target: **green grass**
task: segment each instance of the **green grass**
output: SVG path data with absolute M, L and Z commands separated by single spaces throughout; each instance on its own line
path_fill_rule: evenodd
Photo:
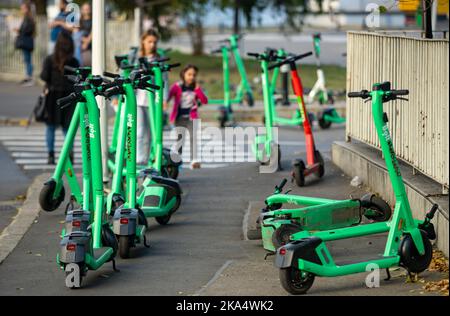
M 223 98 L 222 77 L 222 61 L 220 56 L 195 56 L 182 53 L 178 51 L 174 51 L 169 53 L 172 62 L 180 62 L 182 66 L 173 70 L 169 76 L 170 82 L 174 82 L 180 80 L 179 75 L 180 68 L 189 63 L 196 65 L 199 69 L 198 79 L 202 86 L 207 92 L 208 96 L 215 99 Z M 345 90 L 346 80 L 346 68 L 332 65 L 324 65 L 323 68 L 327 82 L 328 89 L 339 91 Z M 256 99 L 262 99 L 261 92 L 261 87 L 260 83 L 254 83 L 252 79 L 260 77 L 260 67 L 258 62 L 254 60 L 246 59 L 244 61 L 249 81 L 254 89 Z M 305 88 L 310 88 L 315 84 L 316 78 L 316 65 L 300 65 L 299 69 L 302 82 Z M 230 76 L 230 81 L 232 85 L 238 85 L 240 78 L 233 61 L 230 60 L 231 69 Z

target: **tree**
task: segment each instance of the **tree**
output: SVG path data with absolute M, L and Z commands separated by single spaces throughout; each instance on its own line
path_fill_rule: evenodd
M 210 1 L 208 0 L 198 0 L 194 1 L 186 0 L 178 0 L 178 9 L 180 16 L 184 21 L 191 40 L 192 48 L 194 55 L 199 55 L 203 54 L 204 46 L 204 40 L 203 19 L 207 11 L 207 8 Z

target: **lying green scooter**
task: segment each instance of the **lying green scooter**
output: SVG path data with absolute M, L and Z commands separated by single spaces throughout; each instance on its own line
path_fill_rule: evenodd
M 329 106 L 318 114 L 318 122 L 319 126 L 323 129 L 327 129 L 334 123 L 340 124 L 345 122 L 345 118 L 341 117 L 333 106 L 334 100 L 331 93 L 326 88 L 325 76 L 321 66 L 320 56 L 321 50 L 320 41 L 321 43 L 321 34 L 316 32 L 313 36 L 314 52 L 316 60 L 317 68 L 317 80 L 311 90 L 307 96 L 306 100 L 309 105 L 317 98 L 319 102 L 322 106 Z
M 79 110 L 82 115 L 80 123 L 81 127 L 83 170 L 83 201 L 81 210 L 72 210 L 67 213 L 65 226 L 61 235 L 60 250 L 57 256 L 57 262 L 66 273 L 66 286 L 70 288 L 77 288 L 81 286 L 82 278 L 87 274 L 88 270 L 97 270 L 107 262 L 112 261 L 114 270 L 116 270 L 114 260 L 118 247 L 117 240 L 107 221 L 103 187 L 100 124 L 98 107 L 95 99 L 95 95 L 104 95 L 104 91 L 110 87 L 109 83 L 105 83 L 102 77 L 96 76 L 89 76 L 85 81 L 83 76 L 76 76 L 75 83 L 75 92 L 66 97 L 59 99 L 56 103 L 62 107 L 76 102 Z M 68 147 L 72 139 L 66 139 L 63 148 Z M 79 118 L 75 116 L 71 124 L 78 122 Z M 62 161 L 68 159 L 61 155 Z
M 350 92 L 347 96 L 353 98 L 357 97 L 372 101 L 372 111 L 376 129 L 396 199 L 395 209 L 390 221 L 337 229 L 314 232 L 302 231 L 291 236 L 292 241 L 277 250 L 275 265 L 279 268 L 281 285 L 287 291 L 292 294 L 305 294 L 313 284 L 315 276 L 328 277 L 334 277 L 365 272 L 369 265 L 385 269 L 390 279 L 389 268 L 394 267 L 403 267 L 410 273 L 419 273 L 427 269 L 432 259 L 432 246 L 430 241 L 436 238 L 434 227 L 431 221 L 439 206 L 435 205 L 426 215 L 424 220 L 417 220 L 412 217 L 411 210 L 387 123 L 388 119 L 387 115 L 383 110 L 383 103 L 400 99 L 404 96 L 409 94 L 408 90 L 392 90 L 390 82 L 374 84 L 372 91 L 363 90 L 359 92 Z M 388 233 L 385 249 L 383 254 L 373 258 L 348 264 L 337 265 L 333 259 L 326 245 L 327 242 L 373 235 L 382 233 Z
M 210 53 L 221 53 L 222 57 L 223 83 L 223 91 L 224 99 L 209 99 L 208 103 L 222 105 L 219 109 L 219 115 L 218 117 L 219 123 L 222 128 L 229 124 L 234 124 L 234 121 L 232 108 L 232 104 L 241 104 L 245 101 L 249 107 L 254 106 L 254 99 L 252 90 L 248 80 L 246 70 L 239 51 L 239 40 L 243 38 L 243 34 L 233 34 L 227 40 L 222 40 L 220 48 L 214 50 Z M 229 56 L 229 51 L 234 58 L 241 80 L 236 91 L 236 96 L 232 99 L 231 94 L 230 79 Z

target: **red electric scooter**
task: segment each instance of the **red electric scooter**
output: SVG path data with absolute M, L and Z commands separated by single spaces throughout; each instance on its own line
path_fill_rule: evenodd
M 319 178 L 323 177 L 325 171 L 323 158 L 319 151 L 316 149 L 310 120 L 307 114 L 304 100 L 303 87 L 296 66 L 296 61 L 305 57 L 312 55 L 312 51 L 307 53 L 298 55 L 290 56 L 270 66 L 269 70 L 284 65 L 289 65 L 291 74 L 291 81 L 295 96 L 296 95 L 301 117 L 303 118 L 303 128 L 305 136 L 306 148 L 307 155 L 306 159 L 306 163 L 301 159 L 295 159 L 293 166 L 292 177 L 298 186 L 304 186 L 306 177 L 313 174 Z

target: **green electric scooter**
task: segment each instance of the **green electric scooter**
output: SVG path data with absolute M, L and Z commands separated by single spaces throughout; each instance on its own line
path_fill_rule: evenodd
M 209 99 L 208 103 L 222 105 L 219 109 L 219 114 L 218 119 L 219 123 L 222 128 L 229 124 L 234 124 L 234 121 L 232 108 L 232 104 L 241 104 L 245 101 L 249 107 L 254 106 L 254 99 L 252 90 L 248 80 L 246 70 L 239 51 L 239 40 L 243 38 L 243 34 L 235 35 L 230 36 L 227 40 L 222 40 L 220 48 L 212 51 L 213 54 L 217 53 L 221 53 L 222 57 L 223 79 L 223 91 L 224 99 Z M 230 79 L 229 56 L 230 51 L 234 58 L 241 80 L 237 88 L 235 97 L 232 100 L 231 93 Z
M 263 95 L 264 109 L 264 113 L 265 134 L 256 135 L 252 148 L 257 161 L 263 164 L 267 164 L 271 165 L 275 159 L 278 164 L 277 169 L 281 169 L 281 152 L 279 144 L 276 143 L 273 133 L 273 121 L 274 117 L 273 106 L 274 101 L 272 96 L 273 92 L 269 77 L 269 63 L 276 61 L 281 57 L 273 50 L 266 50 L 263 54 L 255 53 L 248 53 L 247 55 L 255 58 L 260 61 L 261 69 L 261 79 Z M 275 72 L 273 76 L 278 75 Z
M 89 146 L 85 143 L 84 132 L 88 127 L 85 119 L 86 115 L 86 108 L 84 104 L 78 103 L 75 108 L 65 139 L 59 158 L 52 176 L 49 180 L 45 182 L 39 196 L 39 203 L 41 208 L 45 211 L 50 212 L 56 210 L 64 200 L 65 196 L 65 191 L 63 178 L 64 174 L 70 188 L 71 196 L 70 201 L 66 208 L 66 212 L 76 204 L 81 205 L 83 202 L 83 195 L 70 158 L 70 154 L 78 129 L 80 129 L 82 138 L 82 148 L 86 148 Z M 85 67 L 76 69 L 66 66 L 65 71 L 66 75 L 75 76 L 71 79 L 77 82 L 82 82 L 91 77 L 91 68 Z M 90 181 L 90 175 L 83 173 L 83 186 L 87 188 Z M 83 163 L 85 163 L 86 157 L 83 157 Z M 90 171 L 86 168 L 86 172 Z
M 180 207 L 182 191 L 178 181 L 170 178 L 164 177 L 162 165 L 164 153 L 163 144 L 163 133 L 162 118 L 163 98 L 162 89 L 150 92 L 154 96 L 149 96 L 149 101 L 154 103 L 149 105 L 152 136 L 152 150 L 151 165 L 140 172 L 140 177 L 143 181 L 138 194 L 137 202 L 138 206 L 142 209 L 146 217 L 154 217 L 157 222 L 162 225 L 168 224 L 172 215 Z M 159 63 L 149 63 L 147 70 L 151 71 L 153 78 L 153 84 L 163 87 L 163 70 Z
M 299 108 L 296 109 L 290 118 L 288 117 L 283 117 L 278 115 L 277 106 L 277 101 L 276 88 L 280 73 L 283 80 L 288 80 L 290 71 L 289 65 L 281 65 L 281 66 L 273 68 L 273 72 L 270 85 L 270 95 L 272 95 L 274 100 L 272 100 L 270 105 L 270 109 L 272 113 L 272 119 L 273 125 L 284 126 L 302 126 L 303 122 L 303 118 Z M 293 54 L 287 54 L 284 49 L 275 50 L 279 60 L 280 59 L 283 59 L 289 56 L 293 56 Z M 288 83 L 283 81 L 283 90 L 287 90 L 283 94 L 288 94 Z M 308 116 L 311 122 L 314 120 L 312 113 L 308 113 Z M 269 48 L 265 51 L 270 51 L 275 52 L 274 49 Z M 265 114 L 262 120 L 265 121 Z M 293 101 L 297 101 L 296 97 Z
M 316 60 L 317 68 L 317 80 L 313 87 L 307 96 L 307 103 L 310 104 L 317 98 L 317 99 L 322 106 L 327 106 L 327 108 L 322 111 L 318 114 L 318 124 L 322 129 L 326 129 L 330 127 L 334 123 L 340 124 L 345 122 L 345 118 L 341 117 L 333 106 L 334 100 L 331 92 L 327 90 L 326 86 L 325 77 L 324 73 L 321 67 L 321 63 L 320 58 L 321 48 L 320 44 L 321 40 L 321 34 L 316 32 L 313 36 L 313 40 L 314 52 Z
M 178 179 L 179 171 L 182 165 L 182 157 L 179 153 L 174 151 L 167 147 L 163 147 L 162 151 L 161 175 L 165 177 L 169 177 L 173 179 Z M 168 57 L 163 57 L 150 63 L 146 58 L 139 58 L 140 68 L 149 73 L 153 73 L 153 68 L 157 67 L 162 74 L 170 71 L 174 68 L 179 67 L 180 63 L 167 64 L 166 62 L 170 60 Z M 156 100 L 156 96 L 162 98 L 164 95 L 164 81 L 156 83 L 161 87 L 161 91 L 157 94 L 153 91 L 148 91 L 148 97 L 149 119 L 152 136 L 156 132 L 155 128 L 157 128 L 155 109 L 156 103 L 161 100 Z M 152 137 L 151 142 L 151 149 L 147 166 L 143 166 L 142 168 L 147 168 L 151 167 L 155 160 L 157 144 L 156 142 L 156 138 Z M 164 129 L 164 114 L 163 116 L 163 121 L 162 125 Z
M 333 277 L 365 272 L 368 265 L 375 266 L 381 269 L 386 269 L 389 278 L 389 267 L 403 267 L 410 273 L 419 273 L 428 268 L 432 258 L 432 246 L 430 241 L 437 237 L 431 221 L 438 208 L 436 204 L 426 215 L 424 220 L 417 220 L 412 217 L 411 210 L 387 123 L 389 119 L 383 109 L 383 103 L 400 99 L 404 96 L 409 94 L 408 90 L 393 90 L 389 82 L 374 84 L 372 91 L 363 90 L 359 92 L 350 92 L 347 97 L 357 97 L 372 101 L 372 111 L 376 129 L 396 199 L 395 209 L 390 221 L 315 232 L 301 231 L 291 236 L 291 242 L 279 248 L 276 255 L 275 265 L 279 268 L 281 284 L 286 291 L 293 294 L 305 294 L 313 284 L 315 276 L 328 277 Z M 332 241 L 374 235 L 382 233 L 388 233 L 384 254 L 362 261 L 340 265 L 336 264 L 325 243 Z
M 144 75 L 145 71 L 136 70 L 131 72 L 128 78 L 122 78 L 110 73 L 105 72 L 105 75 L 115 78 L 117 85 L 105 91 L 105 96 L 118 95 L 125 95 L 126 100 L 124 114 L 120 119 L 119 130 L 119 140 L 115 158 L 116 166 L 116 170 L 113 174 L 111 191 L 108 196 L 107 203 L 108 209 L 113 218 L 113 231 L 117 237 L 119 244 L 119 255 L 123 258 L 128 258 L 130 254 L 130 248 L 142 243 L 144 246 L 148 247 L 145 233 L 148 227 L 147 220 L 143 211 L 137 207 L 136 199 L 137 191 L 136 156 L 136 140 L 137 136 L 136 129 L 136 114 L 137 105 L 134 90 L 139 89 L 152 90 L 161 88 L 150 83 L 151 75 Z M 122 170 L 124 163 L 126 166 L 125 186 L 126 188 L 125 201 L 122 200 L 123 192 Z
M 104 79 L 98 76 L 90 76 L 86 80 L 81 76 L 76 76 L 75 83 L 75 92 L 57 101 L 58 105 L 63 107 L 70 104 L 77 103 L 77 107 L 82 114 L 80 124 L 82 128 L 81 132 L 83 168 L 83 201 L 81 210 L 72 210 L 67 213 L 65 226 L 61 235 L 60 250 L 57 256 L 57 262 L 66 273 L 66 286 L 73 288 L 80 287 L 82 279 L 89 270 L 97 270 L 107 262 L 112 261 L 114 270 L 116 270 L 114 259 L 118 249 L 117 240 L 107 220 L 107 214 L 104 199 L 102 171 L 101 135 L 99 113 L 95 97 L 97 95 L 101 95 L 110 87 L 110 83 L 105 83 Z M 71 139 L 66 139 L 63 147 L 69 146 Z M 74 117 L 72 124 L 80 119 Z M 63 161 L 68 159 L 62 156 Z

